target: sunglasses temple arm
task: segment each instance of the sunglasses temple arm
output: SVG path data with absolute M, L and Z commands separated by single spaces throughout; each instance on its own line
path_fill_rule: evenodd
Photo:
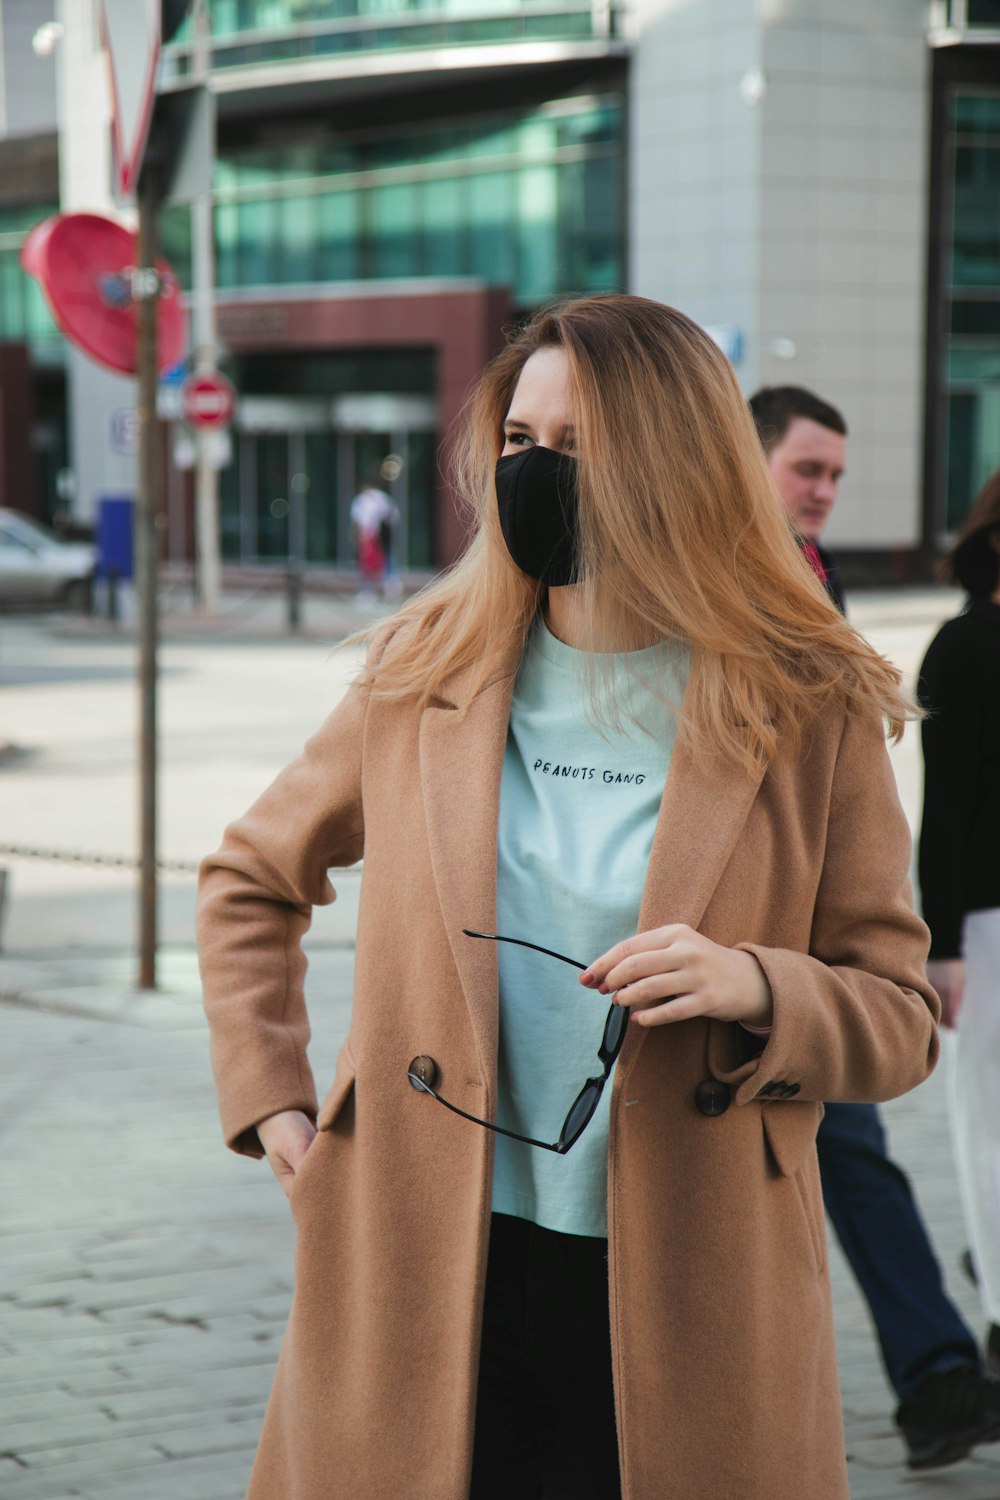
M 559 1145 L 529 1138 L 468 1113 L 447 1100 L 412 1073 L 408 1073 L 408 1078 L 413 1085 L 433 1098 L 454 1113 L 493 1132 L 515 1140 L 560 1154 Z
M 588 966 L 559 953 L 528 941 L 506 936 L 467 929 L 462 929 L 464 935 L 474 938 L 513 944 L 550 956 L 581 971 L 585 971 Z

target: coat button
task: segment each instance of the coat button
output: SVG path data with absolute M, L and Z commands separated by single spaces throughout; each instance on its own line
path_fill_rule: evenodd
M 439 1075 L 439 1069 L 434 1059 L 427 1055 L 419 1055 L 410 1062 L 407 1072 L 411 1074 L 428 1088 L 433 1088 Z M 419 1084 L 410 1078 L 410 1084 L 415 1090 L 420 1091 Z
M 720 1115 L 728 1109 L 732 1095 L 729 1085 L 713 1078 L 709 1078 L 700 1083 L 695 1092 L 695 1102 L 698 1109 L 705 1116 L 712 1117 Z

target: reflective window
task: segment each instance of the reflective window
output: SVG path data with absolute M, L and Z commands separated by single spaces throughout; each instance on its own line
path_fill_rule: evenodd
M 358 251 L 361 237 L 360 214 L 360 196 L 356 193 L 344 192 L 323 195 L 316 198 L 318 217 L 316 250 L 319 279 L 332 281 L 358 279 L 361 273 Z M 317 279 L 306 276 L 304 280 Z
M 623 278 L 621 102 L 616 97 L 560 101 L 523 115 L 458 122 L 445 133 L 440 126 L 343 140 L 306 140 L 281 148 L 221 149 L 216 184 L 217 279 L 220 287 L 416 277 L 473 276 L 510 287 L 519 302 L 532 304 L 564 291 L 616 290 Z M 177 272 L 185 283 L 183 235 L 171 229 L 165 235 L 178 258 Z
M 517 282 L 515 239 L 517 221 L 513 198 L 513 172 L 478 173 L 468 179 L 468 212 L 470 228 L 470 270 L 472 274 L 494 284 L 512 286 Z M 554 204 L 548 207 L 548 215 L 554 217 Z
M 954 212 L 952 250 L 952 285 L 1000 285 L 1000 130 L 994 138 L 984 137 L 957 144 L 954 154 Z
M 952 532 L 960 526 L 977 491 L 991 474 L 1000 468 L 1000 92 L 968 91 L 954 94 L 949 113 L 949 153 L 952 214 L 947 259 L 945 373 L 947 391 L 946 456 L 946 525 Z
M 424 185 L 422 196 L 424 251 L 428 265 L 434 266 L 436 274 L 443 276 L 460 276 L 469 262 L 468 229 L 463 182 L 455 177 L 429 181 Z
M 1000 0 L 948 0 L 948 25 L 961 29 L 968 28 L 986 28 L 1000 30 Z
M 58 211 L 56 205 L 41 204 L 0 208 L 0 339 L 57 345 L 61 338 L 37 281 L 21 269 L 20 262 L 21 249 L 28 232 L 33 226 Z
M 377 278 L 409 277 L 419 275 L 423 269 L 418 230 L 419 186 L 413 183 L 398 183 L 375 186 L 366 194 L 368 247 L 371 260 L 369 274 Z
M 187 206 L 169 205 L 161 210 L 159 221 L 160 249 L 184 290 L 190 290 L 192 282 L 191 258 L 192 254 L 191 231 L 191 215 Z

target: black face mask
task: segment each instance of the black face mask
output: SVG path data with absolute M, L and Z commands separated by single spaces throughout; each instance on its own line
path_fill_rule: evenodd
M 510 554 L 517 566 L 530 577 L 551 586 L 562 586 L 577 582 L 578 499 L 578 461 L 569 455 L 534 445 L 524 451 L 501 458 L 496 465 L 496 489 L 501 527 Z

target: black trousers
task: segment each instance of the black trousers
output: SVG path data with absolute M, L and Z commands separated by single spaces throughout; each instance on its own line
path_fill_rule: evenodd
M 606 1240 L 558 1233 L 513 1217 L 493 1215 L 490 1240 L 470 1500 L 621 1500 L 612 1378 Z

